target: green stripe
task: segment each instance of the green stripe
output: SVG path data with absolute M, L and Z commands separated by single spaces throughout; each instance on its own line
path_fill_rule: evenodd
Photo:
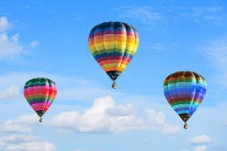
M 197 102 L 192 104 L 191 103 L 189 104 L 183 104 L 173 105 L 172 108 L 175 109 L 184 107 L 197 108 L 197 107 L 200 103 Z
M 46 101 L 53 101 L 55 99 L 51 98 L 30 98 L 26 100 L 28 101 L 26 102 L 32 103 L 33 101 L 37 101 L 41 100 Z
M 26 82 L 25 85 L 27 87 L 32 86 L 36 84 L 44 84 L 48 83 L 50 85 L 55 85 L 55 82 L 49 79 L 45 78 L 36 78 L 32 79 Z
M 194 100 L 181 100 L 170 104 L 172 107 L 176 105 L 183 104 L 192 104 L 190 103 Z
M 118 49 L 114 48 L 116 49 L 110 49 L 96 50 L 91 54 L 94 56 L 103 54 L 107 53 L 105 54 L 117 52 L 120 53 L 122 53 L 122 56 L 125 52 L 131 55 L 134 55 L 136 53 L 134 51 L 126 49 L 122 50 L 124 49 Z M 129 52 L 131 53 L 128 53 Z

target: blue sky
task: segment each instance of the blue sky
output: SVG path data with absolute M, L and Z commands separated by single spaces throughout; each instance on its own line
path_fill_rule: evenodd
M 148 1 L 144 0 L 137 1 L 133 0 L 97 1 L 86 0 L 78 2 L 70 0 L 66 1 L 57 0 L 53 1 L 31 1 L 27 0 L 17 1 L 8 0 L 0 2 L 0 113 L 0 151 L 117 151 L 167 151 L 227 151 L 227 145 L 226 139 L 227 133 L 227 101 L 227 6 L 227 2 L 223 0 L 195 0 L 191 1 L 171 0 Z M 111 89 L 111 80 L 102 70 L 89 52 L 87 41 L 90 30 L 95 25 L 106 21 L 120 21 L 129 23 L 137 29 L 140 39 L 140 43 L 136 54 L 124 72 L 117 80 L 118 90 Z M 178 70 L 189 70 L 194 71 L 204 76 L 208 85 L 207 93 L 203 102 L 188 123 L 190 129 L 184 130 L 182 121 L 166 102 L 162 89 L 163 83 L 166 76 Z M 24 99 L 23 92 L 24 83 L 29 79 L 42 76 L 47 77 L 57 82 L 58 95 L 51 107 L 45 115 L 43 123 L 39 125 L 37 116 Z

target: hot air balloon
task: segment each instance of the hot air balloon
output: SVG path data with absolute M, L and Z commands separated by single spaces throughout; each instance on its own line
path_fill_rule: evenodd
M 134 27 L 131 26 L 126 23 L 120 22 L 105 22 L 100 24 L 99 24 L 92 28 L 89 35 L 88 44 L 91 53 L 96 60 L 102 68 L 108 75 L 113 82 L 112 87 L 116 89 L 116 85 L 117 86 L 115 81 L 118 77 L 125 69 L 129 63 L 136 52 L 138 47 L 139 41 L 139 37 L 137 32 Z
M 180 71 L 171 74 L 165 79 L 164 84 L 164 94 L 168 102 L 171 106 L 185 123 L 183 128 L 187 129 L 188 127 L 187 122 L 196 110 L 197 108 L 202 102 L 206 93 L 207 85 L 207 84 L 204 78 L 200 75 L 194 72 L 188 71 Z
M 49 108 L 53 102 L 56 96 L 57 92 L 56 85 L 55 87 L 55 82 L 47 78 L 35 78 L 26 82 L 24 88 L 24 95 L 26 99 L 29 104 L 38 115 L 40 118 L 39 122 L 42 122 L 42 117 L 44 114 Z

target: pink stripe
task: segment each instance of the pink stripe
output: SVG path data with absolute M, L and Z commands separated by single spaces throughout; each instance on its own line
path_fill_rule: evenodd
M 32 107 L 35 111 L 44 110 L 44 103 L 36 103 L 31 105 Z

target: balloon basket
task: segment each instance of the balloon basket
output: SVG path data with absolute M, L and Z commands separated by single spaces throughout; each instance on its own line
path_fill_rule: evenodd
M 186 122 L 184 125 L 184 129 L 188 129 L 188 124 Z
M 42 117 L 40 117 L 39 122 L 42 123 Z
M 115 89 L 117 88 L 117 85 L 115 81 L 113 81 L 112 88 Z

